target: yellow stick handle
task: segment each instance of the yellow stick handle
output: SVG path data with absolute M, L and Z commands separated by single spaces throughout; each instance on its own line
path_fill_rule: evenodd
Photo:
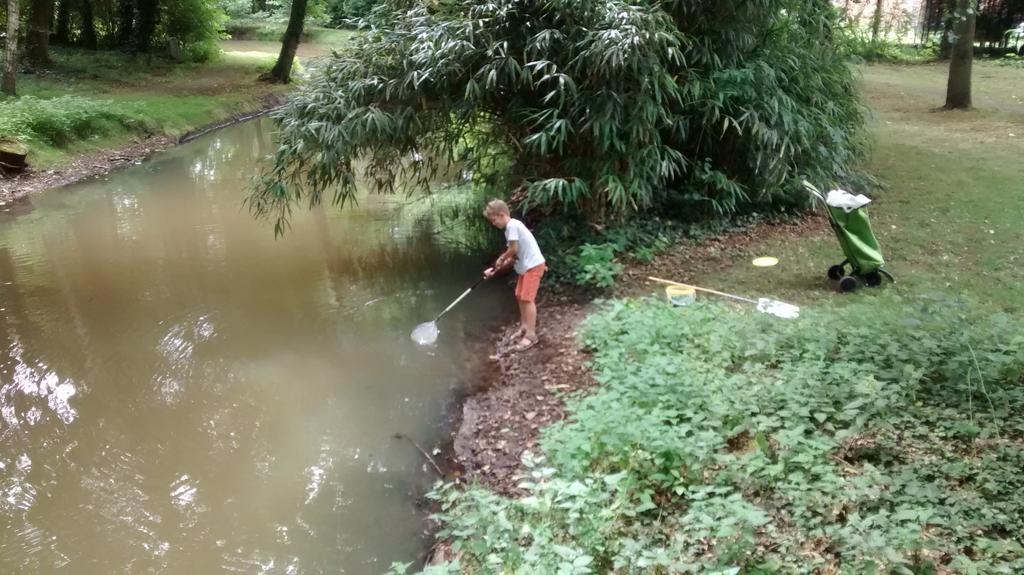
M 710 289 L 697 286 L 654 277 L 647 277 L 648 280 L 664 284 L 690 288 L 695 290 L 709 293 L 733 299 L 750 303 L 757 303 L 756 301 L 746 298 Z

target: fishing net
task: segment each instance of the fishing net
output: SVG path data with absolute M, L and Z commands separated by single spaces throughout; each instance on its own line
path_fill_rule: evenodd
M 799 317 L 800 308 L 794 305 L 779 301 L 765 298 L 760 298 L 757 303 L 757 310 L 763 313 L 767 313 L 781 318 L 794 319 Z
M 411 332 L 411 339 L 419 345 L 429 345 L 433 344 L 437 341 L 439 334 L 439 330 L 436 321 L 430 321 L 419 325 Z

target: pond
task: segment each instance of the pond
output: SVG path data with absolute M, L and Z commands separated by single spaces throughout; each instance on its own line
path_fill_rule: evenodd
M 291 233 L 276 240 L 268 223 L 254 221 L 242 205 L 245 187 L 261 158 L 272 152 L 272 123 L 262 119 L 225 129 L 101 179 L 43 193 L 0 216 L 0 573 L 381 573 L 394 561 L 418 561 L 430 543 L 420 497 L 437 477 L 410 441 L 393 437 L 403 433 L 429 451 L 443 444 L 480 354 L 474 347 L 510 309 L 502 285 L 485 285 L 443 320 L 437 348 L 419 349 L 408 337 L 412 326 L 429 319 L 476 279 L 491 255 L 444 239 L 429 209 L 401 197 L 366 196 L 355 209 L 296 210 Z

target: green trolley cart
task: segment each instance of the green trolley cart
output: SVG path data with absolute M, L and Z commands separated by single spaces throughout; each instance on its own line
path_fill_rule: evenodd
M 827 274 L 829 279 L 838 282 L 839 291 L 846 292 L 855 290 L 862 284 L 872 287 L 881 285 L 883 277 L 895 282 L 893 276 L 883 268 L 884 260 L 879 244 L 872 229 L 867 212 L 863 205 L 870 201 L 860 196 L 862 203 L 856 202 L 845 205 L 829 199 L 809 182 L 802 182 L 811 195 L 822 203 L 846 259 L 842 262 L 829 268 Z

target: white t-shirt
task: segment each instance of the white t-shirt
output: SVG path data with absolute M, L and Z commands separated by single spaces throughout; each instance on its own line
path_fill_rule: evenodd
M 522 222 L 511 218 L 505 229 L 506 242 L 518 241 L 517 252 L 517 258 L 514 267 L 515 271 L 521 275 L 530 269 L 545 263 L 545 259 L 542 254 L 534 236 Z

